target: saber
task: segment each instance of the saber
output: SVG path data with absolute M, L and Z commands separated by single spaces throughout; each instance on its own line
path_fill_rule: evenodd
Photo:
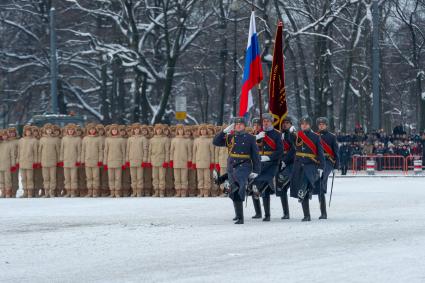
M 335 172 L 333 172 L 332 182 L 331 189 L 330 197 L 329 202 L 329 208 L 331 205 L 332 195 L 333 191 L 334 181 L 335 176 Z

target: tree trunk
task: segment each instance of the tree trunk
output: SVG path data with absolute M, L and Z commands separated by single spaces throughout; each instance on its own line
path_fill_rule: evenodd
M 155 113 L 154 124 L 158 123 L 161 121 L 167 107 L 169 98 L 172 88 L 174 77 L 176 63 L 177 59 L 176 57 L 171 57 L 173 58 L 169 58 L 167 66 L 166 76 L 164 84 L 164 90 L 160 103 L 159 108 L 157 113 Z
M 348 60 L 345 70 L 344 86 L 343 93 L 342 110 L 340 122 L 342 130 L 342 132 L 346 132 L 347 126 L 348 96 L 350 91 L 350 87 L 352 75 L 354 59 L 355 44 L 358 27 L 360 22 L 361 10 L 359 6 L 356 13 L 355 22 L 352 26 L 352 30 L 350 39 L 350 43 L 347 56 Z
M 103 123 L 108 124 L 111 122 L 110 111 L 110 101 L 108 101 L 108 93 L 107 88 L 108 90 L 107 84 L 108 80 L 107 67 L 107 63 L 103 61 L 101 61 L 101 80 L 100 101 L 100 113 L 102 114 L 103 118 Z
M 289 57 L 292 59 L 287 61 L 292 62 L 292 66 L 294 70 L 293 73 L 293 79 L 295 96 L 296 106 L 296 113 L 298 118 L 302 118 L 302 106 L 300 88 L 298 78 L 298 72 L 297 61 L 293 50 L 288 41 L 285 40 L 285 47 L 287 51 L 288 49 Z M 287 100 L 287 107 L 289 105 Z M 288 93 L 288 91 L 285 92 Z

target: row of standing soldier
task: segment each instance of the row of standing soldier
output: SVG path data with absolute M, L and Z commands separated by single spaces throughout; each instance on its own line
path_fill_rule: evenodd
M 282 121 L 282 133 L 273 128 L 273 116 L 267 113 L 262 116 L 262 124 L 259 119 L 253 119 L 253 136 L 245 132 L 246 121 L 243 117 L 235 118 L 234 123 L 216 135 L 213 142 L 215 146 L 228 148 L 229 155 L 228 160 L 228 173 L 221 176 L 216 176 L 216 183 L 228 182 L 228 193 L 233 201 L 235 212 L 235 224 L 244 224 L 243 207 L 243 202 L 247 194 L 252 195 L 255 212 L 254 219 L 262 218 L 260 196 L 263 201 L 265 216 L 262 221 L 270 221 L 270 196 L 275 193 L 281 200 L 283 215 L 282 219 L 289 219 L 288 189 L 291 197 L 298 199 L 302 206 L 304 217 L 301 221 L 311 221 L 309 202 L 313 195 L 318 195 L 321 213 L 320 219 L 327 219 L 326 202 L 327 184 L 330 173 L 335 171 L 339 167 L 338 146 L 335 135 L 327 131 L 328 119 L 324 117 L 318 118 L 316 122 L 318 129 L 318 133 L 313 132 L 311 128 L 312 122 L 310 117 L 303 117 L 300 121 L 300 130 L 296 131 L 289 116 Z
M 18 173 L 22 177 L 23 197 L 42 196 L 46 197 L 61 196 L 71 197 L 82 196 L 92 197 L 103 196 L 119 197 L 128 195 L 137 196 L 216 196 L 220 194 L 220 188 L 212 183 L 212 171 L 226 172 L 227 158 L 227 150 L 212 146 L 212 137 L 222 128 L 211 125 L 187 126 L 180 125 L 170 126 L 159 124 L 152 126 L 141 125 L 137 123 L 130 126 L 114 125 L 104 126 L 100 124 L 89 123 L 84 129 L 74 124 L 69 124 L 62 129 L 55 125 L 47 124 L 41 128 L 28 125 L 23 128 L 23 137 L 19 138 L 15 128 L 0 130 L 0 197 L 15 197 L 19 186 Z

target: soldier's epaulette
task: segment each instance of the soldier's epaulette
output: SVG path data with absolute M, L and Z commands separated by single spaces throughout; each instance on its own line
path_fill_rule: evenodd
M 273 130 L 279 134 L 283 133 L 282 132 L 274 128 Z

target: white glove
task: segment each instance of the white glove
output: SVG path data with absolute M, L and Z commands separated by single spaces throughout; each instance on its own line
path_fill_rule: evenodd
M 337 169 L 333 169 L 333 173 L 336 174 L 338 170 Z
M 323 169 L 318 169 L 320 179 L 322 177 L 323 173 Z
M 250 173 L 249 178 L 250 179 L 254 179 L 259 176 L 258 175 L 257 173 Z
M 263 131 L 261 132 L 260 133 L 256 135 L 256 140 L 259 140 L 265 137 L 265 132 Z
M 292 133 L 296 131 L 296 128 L 293 126 L 291 126 L 289 130 L 290 133 Z
M 261 156 L 261 162 L 266 162 L 270 161 L 270 157 L 266 156 Z
M 213 170 L 213 179 L 216 180 L 217 180 L 219 176 L 218 175 L 217 171 L 215 170 Z
M 231 132 L 234 128 L 235 124 L 233 123 L 227 127 L 222 131 L 227 134 Z
M 282 161 L 281 164 L 281 170 L 282 170 L 286 167 L 286 163 Z

